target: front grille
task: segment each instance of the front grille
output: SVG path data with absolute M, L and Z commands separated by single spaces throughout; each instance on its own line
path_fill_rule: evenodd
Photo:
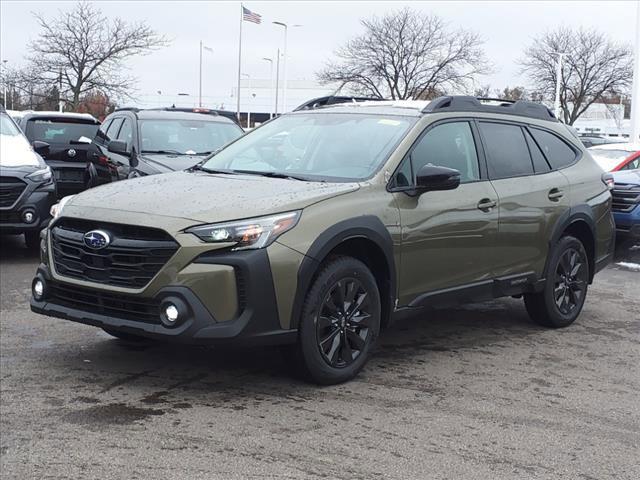
M 0 177 L 0 208 L 4 208 L 11 207 L 18 199 L 26 187 L 26 183 L 15 177 L 4 177 Z
M 53 260 L 56 271 L 59 275 L 108 285 L 132 288 L 141 288 L 147 285 L 178 249 L 178 244 L 168 233 L 154 228 L 108 223 L 67 218 L 63 218 L 51 228 L 51 243 Z M 100 249 L 92 249 L 84 244 L 84 234 L 97 228 L 109 234 L 111 242 L 107 247 Z
M 127 295 L 110 293 L 68 285 L 56 282 L 48 282 L 49 292 L 47 298 L 47 302 L 90 313 L 103 315 L 111 317 L 149 323 L 159 323 L 159 304 L 154 300 Z
M 623 212 L 623 213 L 632 211 L 640 202 L 640 186 L 632 184 L 615 183 L 612 193 L 612 210 L 618 212 Z

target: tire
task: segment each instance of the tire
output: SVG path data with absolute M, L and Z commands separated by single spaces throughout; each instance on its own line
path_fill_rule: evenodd
M 24 235 L 26 247 L 30 250 L 38 250 L 40 246 L 40 231 L 34 232 L 25 232 Z
M 127 342 L 136 343 L 140 343 L 151 342 L 152 340 L 146 337 L 110 329 L 106 328 L 103 328 L 104 331 L 110 335 L 116 338 Z
M 340 256 L 331 258 L 321 269 L 306 295 L 299 326 L 298 341 L 288 358 L 292 358 L 298 371 L 307 379 L 318 384 L 329 385 L 341 383 L 351 379 L 359 373 L 367 361 L 380 329 L 381 308 L 380 295 L 374 276 L 364 263 L 351 257 Z
M 573 323 L 580 313 L 583 307 L 587 292 L 590 272 L 588 258 L 584 246 L 577 238 L 570 236 L 564 236 L 557 243 L 551 254 L 546 282 L 542 292 L 524 295 L 525 306 L 530 317 L 539 324 L 547 327 L 556 328 L 565 327 Z

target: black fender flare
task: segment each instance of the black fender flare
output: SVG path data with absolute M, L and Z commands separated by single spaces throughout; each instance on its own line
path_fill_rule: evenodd
M 548 251 L 542 278 L 547 278 L 549 265 L 550 255 L 553 247 L 559 240 L 564 232 L 573 224 L 580 222 L 585 223 L 589 228 L 595 245 L 596 234 L 596 230 L 594 217 L 592 209 L 588 204 L 580 204 L 569 209 L 558 219 L 556 223 L 548 245 Z M 590 276 L 590 280 L 594 277 L 595 253 L 594 251 L 594 258 L 589 258 Z
M 290 328 L 298 328 L 299 321 L 302 311 L 304 300 L 312 281 L 322 262 L 332 250 L 345 241 L 356 238 L 363 238 L 372 242 L 383 252 L 385 261 L 389 272 L 389 294 L 390 292 L 388 319 L 393 311 L 395 300 L 397 280 L 392 238 L 386 227 L 377 216 L 369 215 L 363 215 L 338 222 L 321 233 L 312 244 L 306 254 L 298 270 L 297 279 L 297 286 L 291 316 Z

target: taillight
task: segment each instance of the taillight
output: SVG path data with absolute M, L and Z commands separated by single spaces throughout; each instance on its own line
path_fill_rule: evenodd
M 607 186 L 610 191 L 614 188 L 614 180 L 613 176 L 609 173 L 604 173 L 601 178 L 602 178 L 603 183 Z
M 105 155 L 100 155 L 98 158 L 98 162 L 100 165 L 107 166 L 108 164 L 108 157 L 104 156 Z

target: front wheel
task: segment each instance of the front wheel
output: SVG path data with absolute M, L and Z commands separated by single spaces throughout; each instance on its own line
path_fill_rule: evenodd
M 295 359 L 305 377 L 317 383 L 327 385 L 340 383 L 355 377 L 366 363 L 380 328 L 381 308 L 380 295 L 375 278 L 365 264 L 354 258 L 341 256 L 329 260 L 323 267 L 307 293 L 300 322 L 298 343 L 295 347 L 296 351 Z
M 561 238 L 552 252 L 545 286 L 542 292 L 524 295 L 525 305 L 531 319 L 544 326 L 555 328 L 565 327 L 573 323 L 582 310 L 586 297 L 589 279 L 589 264 L 584 246 L 576 237 L 566 236 Z

